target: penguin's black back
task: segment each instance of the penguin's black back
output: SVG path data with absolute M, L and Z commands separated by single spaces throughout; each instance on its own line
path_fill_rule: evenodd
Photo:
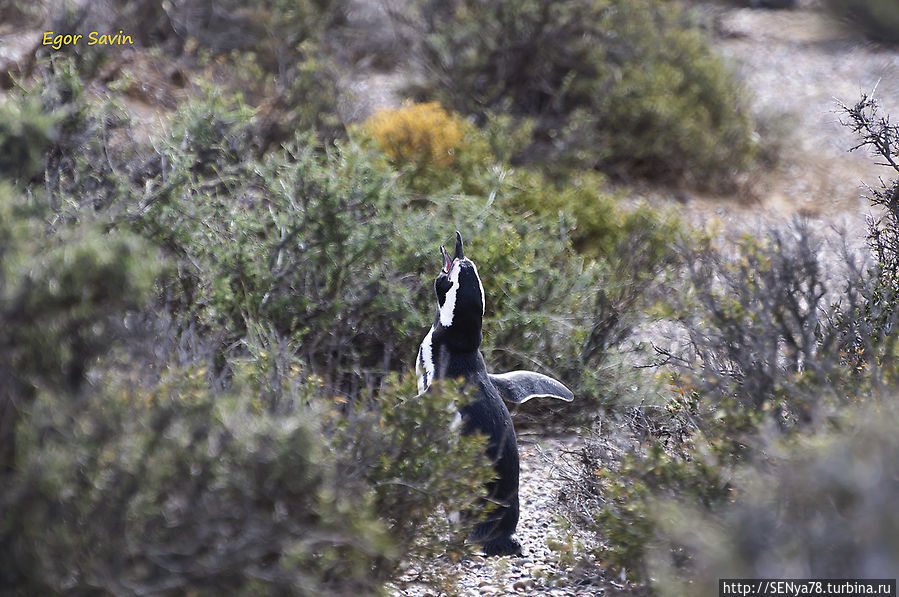
M 520 552 L 520 547 L 511 537 L 516 528 L 519 517 L 519 459 L 516 435 L 510 413 L 499 393 L 490 381 L 481 352 L 477 350 L 471 353 L 449 354 L 445 377 L 463 377 L 467 385 L 476 385 L 477 393 L 472 396 L 472 400 L 460 409 L 464 434 L 480 433 L 487 436 L 486 453 L 498 475 L 496 479 L 487 484 L 488 495 L 485 503 L 490 511 L 485 520 L 475 528 L 475 539 L 483 544 L 486 555 L 507 555 Z

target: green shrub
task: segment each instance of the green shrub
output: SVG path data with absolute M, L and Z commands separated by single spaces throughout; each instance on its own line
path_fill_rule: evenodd
M 454 558 L 470 552 L 472 546 L 464 542 L 476 517 L 461 524 L 450 522 L 446 515 L 453 512 L 476 512 L 484 483 L 495 475 L 484 454 L 485 438 L 479 436 L 463 437 L 453 424 L 460 404 L 470 398 L 457 382 L 450 380 L 439 383 L 425 396 L 418 396 L 415 377 L 409 375 L 400 380 L 393 376 L 379 394 L 373 407 L 357 408 L 339 423 L 341 473 L 350 479 L 363 478 L 373 488 L 375 510 L 408 563 L 423 568 L 445 553 Z
M 604 531 L 605 544 L 594 555 L 606 561 L 616 570 L 626 571 L 632 580 L 649 579 L 645 563 L 649 551 L 657 546 L 657 516 L 654 510 L 655 501 L 662 496 L 680 499 L 707 509 L 721 504 L 728 495 L 730 487 L 726 479 L 729 470 L 720 467 L 714 460 L 682 455 L 673 458 L 659 443 L 654 443 L 644 456 L 627 456 L 616 471 L 602 470 L 597 476 L 598 490 L 603 496 L 605 501 L 595 510 L 593 522 Z M 683 448 L 686 454 L 694 447 L 687 443 Z
M 84 79 L 120 88 L 166 112 L 209 78 L 224 88 L 245 93 L 246 101 L 260 111 L 253 131 L 256 150 L 275 147 L 292 138 L 295 132 L 315 130 L 323 139 L 343 136 L 345 131 L 338 113 L 337 81 L 340 76 L 332 40 L 346 22 L 347 4 L 344 0 L 267 0 L 248 7 L 241 2 L 201 0 L 187 4 L 171 5 L 161 0 L 111 0 L 59 11 L 48 27 L 56 32 L 74 31 L 125 32 L 133 37 L 138 60 L 127 60 L 111 69 L 106 66 L 113 54 L 99 46 L 89 46 L 83 43 L 49 53 L 51 58 L 64 57 L 73 61 Z M 153 64 L 155 73 L 147 80 L 147 71 L 141 69 L 142 62 Z
M 334 38 L 346 22 L 349 3 L 344 0 L 270 0 L 250 6 L 234 1 L 223 2 L 203 0 L 199 5 L 184 6 L 174 12 L 173 27 L 177 40 L 185 30 L 193 50 L 203 58 L 215 59 L 211 65 L 220 79 L 227 80 L 230 89 L 245 92 L 248 101 L 260 110 L 253 129 L 255 145 L 263 151 L 291 141 L 296 133 L 315 131 L 320 138 L 329 139 L 345 136 L 344 127 L 338 113 L 338 81 L 340 74 L 333 47 L 340 43 Z
M 650 274 L 656 274 L 654 268 L 669 262 L 675 257 L 671 247 L 684 226 L 675 215 L 643 205 L 627 208 L 621 205 L 624 195 L 622 191 L 614 191 L 604 175 L 594 172 L 575 172 L 563 182 L 555 182 L 533 171 L 523 170 L 510 173 L 511 183 L 518 192 L 508 194 L 504 208 L 514 213 L 531 211 L 550 217 L 558 217 L 561 212 L 571 218 L 571 237 L 574 248 L 587 256 L 614 262 L 623 256 L 623 245 L 638 242 Z
M 169 149 L 171 170 L 155 181 L 161 198 L 147 207 L 134 222 L 140 231 L 185 261 L 178 280 L 171 281 L 180 316 L 194 318 L 207 328 L 224 330 L 229 344 L 245 335 L 249 321 L 265 322 L 296 345 L 304 361 L 332 387 L 353 393 L 378 385 L 374 370 L 382 373 L 406 355 L 390 344 L 399 341 L 414 358 L 410 339 L 399 340 L 398 331 L 408 319 L 408 283 L 401 272 L 389 267 L 385 255 L 396 235 L 396 224 L 391 221 L 394 183 L 389 172 L 362 152 L 323 148 L 313 138 L 301 137 L 289 149 L 271 156 L 262 164 L 245 158 L 234 165 L 224 153 L 210 163 L 206 176 L 193 180 L 188 173 L 197 159 L 179 143 Z
M 169 287 L 180 314 L 208 329 L 224 330 L 223 345 L 232 345 L 245 335 L 250 322 L 263 322 L 294 343 L 309 369 L 324 378 L 328 386 L 354 397 L 374 392 L 388 370 L 412 369 L 419 342 L 430 324 L 433 311 L 432 279 L 439 266 L 438 248 L 455 228 L 462 231 L 482 272 L 489 303 L 485 345 L 496 368 L 534 367 L 523 355 L 544 354 L 542 368 L 580 385 L 589 398 L 573 408 L 585 408 L 602 394 L 600 362 L 625 336 L 647 284 L 632 284 L 635 275 L 648 282 L 667 264 L 667 244 L 680 227 L 647 210 L 624 213 L 600 190 L 600 179 L 585 177 L 581 186 L 564 187 L 557 198 L 557 187 L 540 176 L 505 171 L 479 159 L 475 165 L 462 159 L 441 175 L 450 187 L 422 197 L 420 188 L 435 186 L 431 172 L 394 171 L 381 152 L 365 143 L 323 145 L 310 136 L 299 136 L 281 152 L 270 152 L 264 161 L 242 159 L 226 145 L 242 138 L 252 118 L 238 106 L 213 96 L 185 109 L 171 140 L 161 147 L 168 169 L 145 186 L 152 200 L 139 204 L 139 216 L 125 216 L 137 230 L 182 260 L 181 271 Z M 571 246 L 575 242 L 599 262 L 579 256 Z M 582 228 L 565 213 L 574 213 L 586 223 Z M 461 187 L 479 194 L 455 194 Z M 203 140 L 210 129 L 215 139 Z
M 785 229 L 770 229 L 760 238 L 745 236 L 733 245 L 699 244 L 683 257 L 689 287 L 683 295 L 689 299 L 674 306 L 690 348 L 677 353 L 661 348 L 657 351 L 675 365 L 686 383 L 699 397 L 700 421 L 709 419 L 725 400 L 741 411 L 762 413 L 785 433 L 820 424 L 835 410 L 891 383 L 894 378 L 892 327 L 895 315 L 881 304 L 886 296 L 877 278 L 868 271 L 863 258 L 835 242 L 825 242 L 809 223 L 800 221 Z
M 0 104 L 0 156 L 0 175 L 12 181 L 29 182 L 44 171 L 44 154 L 53 142 L 57 134 L 56 125 L 59 115 L 44 112 L 34 98 L 23 101 L 7 100 Z
M 9 94 L 9 107 L 17 106 L 23 118 L 19 127 L 30 127 L 34 134 L 20 148 L 32 147 L 35 174 L 21 179 L 20 183 L 65 218 L 78 217 L 75 212 L 106 206 L 140 193 L 134 188 L 150 169 L 137 144 L 129 138 L 130 122 L 122 104 L 110 95 L 98 100 L 87 92 L 87 79 L 75 60 L 63 55 L 54 55 L 49 59 L 37 61 L 35 79 Z
M 122 316 L 142 307 L 150 294 L 153 280 L 159 268 L 153 253 L 140 239 L 125 231 L 106 232 L 99 223 L 86 221 L 76 225 L 57 224 L 56 230 L 51 224 L 53 214 L 33 198 L 26 198 L 18 191 L 4 185 L 0 189 L 0 356 L 0 482 L 8 491 L 4 492 L 1 560 L 14 562 L 16 549 L 9 539 L 17 535 L 15 502 L 31 500 L 31 494 L 16 495 L 21 463 L 30 456 L 30 446 L 19 435 L 27 425 L 37 396 L 58 394 L 62 396 L 81 387 L 90 368 L 122 335 Z M 1 575 L 17 584 L 17 572 Z
M 253 152 L 252 121 L 255 111 L 245 103 L 243 94 L 229 94 L 214 86 L 207 85 L 202 96 L 182 106 L 178 114 L 179 125 L 174 128 L 170 138 L 165 140 L 169 155 L 178 158 L 183 162 L 171 165 L 172 171 L 177 172 L 181 169 L 211 178 L 218 176 L 226 177 L 234 167 L 239 167 Z
M 483 3 L 463 0 L 452 3 L 419 1 L 417 22 L 421 28 L 427 94 L 463 114 L 473 114 L 482 122 L 491 114 L 502 112 L 534 122 L 532 145 L 527 154 L 538 160 L 561 158 L 571 164 L 599 168 L 617 174 L 645 176 L 659 180 L 680 179 L 699 187 L 722 188 L 732 183 L 733 172 L 745 166 L 752 156 L 754 145 L 741 91 L 720 59 L 715 56 L 686 13 L 674 4 L 648 0 L 638 2 L 570 0 L 548 4 L 536 1 Z
M 303 595 L 359 593 L 374 594 L 371 559 L 391 552 L 386 530 L 375 521 L 362 484 L 336 478 L 312 417 L 262 411 L 252 405 L 252 395 L 238 384 L 224 396 L 207 391 L 201 374 L 178 371 L 157 387 L 144 392 L 106 379 L 99 388 L 73 401 L 44 395 L 19 431 L 22 453 L 4 512 L 3 530 L 16 557 L 3 562 L 14 574 L 3 576 L 21 589 L 51 593 L 96 590 L 112 593 L 127 591 L 257 594 L 291 590 Z
M 889 0 L 824 0 L 825 8 L 841 19 L 848 20 L 854 24 L 870 37 L 877 40 L 892 43 L 899 43 L 899 7 L 893 2 Z
M 706 430 L 698 429 L 696 421 L 701 415 L 697 407 L 697 395 L 676 378 L 671 380 L 669 401 L 663 404 L 641 403 L 628 408 L 616 416 L 611 413 L 603 421 L 602 434 L 593 438 L 577 453 L 564 502 L 569 518 L 588 536 L 591 547 L 585 553 L 590 559 L 601 562 L 616 574 L 623 571 L 633 582 L 646 583 L 649 578 L 648 557 L 653 552 L 661 552 L 657 503 L 666 500 L 682 500 L 695 506 L 699 512 L 713 512 L 731 496 L 733 470 L 739 459 L 735 445 L 758 425 L 759 417 L 748 417 L 732 404 L 724 404 Z M 677 544 L 668 543 L 663 545 L 669 558 L 684 558 Z M 745 421 L 741 429 L 734 420 L 739 417 Z
M 0 411 L 5 414 L 0 430 L 0 470 L 12 467 L 15 454 L 15 423 L 37 389 L 49 390 L 78 387 L 95 358 L 106 351 L 120 324 L 115 317 L 126 311 L 140 308 L 151 292 L 153 279 L 159 268 L 145 242 L 126 231 L 105 232 L 97 222 L 89 222 L 48 232 L 49 211 L 9 187 L 1 186 L 0 191 L 0 322 L 0 353 L 3 357 L 0 367 Z

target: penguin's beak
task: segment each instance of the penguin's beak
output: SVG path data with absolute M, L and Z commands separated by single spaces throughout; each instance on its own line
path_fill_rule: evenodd
M 448 274 L 450 270 L 453 260 L 449 256 L 445 249 L 445 247 L 441 245 L 440 249 L 443 261 L 443 270 L 442 268 L 443 273 Z
M 461 235 L 459 231 L 456 231 L 455 259 L 464 259 L 463 243 Z

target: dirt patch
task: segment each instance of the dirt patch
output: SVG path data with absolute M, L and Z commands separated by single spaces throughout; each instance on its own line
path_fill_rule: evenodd
M 865 210 L 863 181 L 874 185 L 879 177 L 892 174 L 862 152 L 848 152 L 857 141 L 841 121 L 840 103 L 853 105 L 864 91 L 882 100 L 884 111 L 895 113 L 899 108 L 899 49 L 873 44 L 819 9 L 809 7 L 790 11 L 773 11 L 742 9 L 722 10 L 715 19 L 716 45 L 735 68 L 751 95 L 751 108 L 758 121 L 762 142 L 780 147 L 780 160 L 774 168 L 748 173 L 752 200 L 743 204 L 728 197 L 691 197 L 688 207 L 701 217 L 710 213 L 741 222 L 748 216 L 774 221 L 799 215 L 838 221 L 846 216 L 859 217 Z

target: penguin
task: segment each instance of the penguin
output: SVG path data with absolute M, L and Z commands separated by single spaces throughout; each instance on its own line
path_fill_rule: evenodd
M 420 346 L 416 362 L 419 393 L 424 395 L 435 378 L 462 378 L 465 385 L 476 389 L 471 400 L 460 408 L 463 434 L 481 433 L 487 437 L 486 453 L 496 473 L 496 478 L 486 485 L 487 495 L 482 502 L 488 514 L 475 527 L 471 540 L 481 545 L 485 555 L 522 555 L 521 545 L 513 537 L 519 518 L 519 458 L 517 440 L 511 416 L 505 402 L 518 404 L 537 397 L 551 397 L 570 402 L 575 396 L 562 382 L 532 371 L 516 371 L 500 374 L 489 374 L 480 349 L 482 338 L 482 322 L 485 311 L 485 294 L 475 263 L 465 256 L 461 234 L 456 230 L 455 252 L 451 258 L 444 246 L 440 247 L 443 265 L 434 282 L 437 305 L 435 320 Z

